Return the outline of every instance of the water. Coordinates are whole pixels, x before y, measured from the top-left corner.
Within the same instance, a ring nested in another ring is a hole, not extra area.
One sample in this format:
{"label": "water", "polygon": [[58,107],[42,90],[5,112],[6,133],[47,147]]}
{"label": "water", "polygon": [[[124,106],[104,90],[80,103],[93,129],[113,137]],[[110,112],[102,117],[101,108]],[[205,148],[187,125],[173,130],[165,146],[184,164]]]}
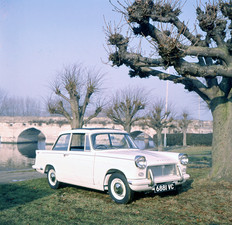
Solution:
{"label": "water", "polygon": [[43,149],[48,148],[45,146],[45,142],[39,142],[37,143],[17,144],[6,144],[0,143],[0,171],[18,170],[23,169],[27,169],[31,168],[34,163],[35,159],[35,150],[39,149]]}

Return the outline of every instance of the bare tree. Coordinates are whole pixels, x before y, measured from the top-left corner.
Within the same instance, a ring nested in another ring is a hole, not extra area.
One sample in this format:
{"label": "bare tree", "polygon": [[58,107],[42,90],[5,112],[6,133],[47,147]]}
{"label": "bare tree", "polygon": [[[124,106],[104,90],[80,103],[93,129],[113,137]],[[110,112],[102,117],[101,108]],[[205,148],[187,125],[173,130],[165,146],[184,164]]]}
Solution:
{"label": "bare tree", "polygon": [[58,98],[48,100],[48,111],[52,114],[58,114],[64,116],[69,122],[72,128],[82,128],[84,124],[87,124],[90,120],[98,115],[102,110],[102,106],[99,101],[99,104],[92,105],[93,113],[87,117],[86,114],[87,106],[89,109],[95,94],[96,95],[99,91],[103,80],[103,76],[100,72],[92,70],[93,71],[88,71],[84,70],[82,66],[77,64],[70,66],[66,66],[58,75],[53,85],[53,91]]}
{"label": "bare tree", "polygon": [[3,89],[0,89],[0,115],[4,115],[5,103],[6,103],[7,95]]}
{"label": "bare tree", "polygon": [[147,102],[146,95],[144,90],[140,88],[136,88],[128,87],[127,89],[123,89],[117,92],[112,98],[110,107],[106,110],[106,114],[108,118],[109,118],[116,124],[123,126],[124,130],[130,133],[132,127],[135,122],[141,119],[140,112],[145,109]]}
{"label": "bare tree", "polygon": [[0,90],[0,115],[3,116],[41,116],[42,112],[41,103],[39,100],[31,98],[32,97],[22,97],[8,96],[4,91]]}
{"label": "bare tree", "polygon": [[189,117],[189,113],[187,111],[183,111],[182,115],[181,116],[182,118],[178,121],[178,125],[181,130],[183,134],[183,146],[187,146],[187,132],[188,126],[191,122],[188,117]]}
{"label": "bare tree", "polygon": [[[183,85],[186,90],[196,92],[209,106],[213,116],[213,130],[212,165],[211,176],[216,180],[222,179],[232,181],[232,165],[231,161],[232,155],[232,55],[232,39],[231,35],[232,27],[232,4],[231,0],[208,1],[203,8],[202,4],[196,8],[197,22],[195,31],[191,32],[187,24],[180,20],[181,6],[181,1],[176,0],[170,1],[136,0],[132,3],[127,2],[125,6],[121,2],[118,6],[114,6],[116,10],[123,14],[133,34],[142,38],[146,38],[152,47],[153,54],[147,55],[137,52],[129,51],[129,45],[132,38],[123,36],[120,29],[113,29],[109,24],[108,29],[108,44],[114,47],[109,56],[109,60],[116,66],[126,65],[131,68],[129,74],[131,77],[138,76],[142,78],[150,76],[157,76],[159,79],[172,81]],[[160,66],[166,69],[170,67],[174,68],[176,72],[171,74],[160,70]],[[198,35],[196,30],[202,30]]]}
{"label": "bare tree", "polygon": [[167,128],[173,128],[173,123],[172,123],[174,119],[174,113],[171,109],[170,106],[166,109],[164,100],[160,99],[161,100],[158,100],[153,103],[153,107],[150,110],[146,118],[145,124],[156,131],[157,136],[157,140],[158,150],[159,151],[163,150],[163,146],[162,135],[163,130]]}
{"label": "bare tree", "polygon": [[34,98],[28,97],[15,97],[10,101],[15,102],[12,104],[16,105],[15,110],[16,110],[15,112],[16,116],[17,114],[21,116],[41,116],[43,112],[41,101],[38,100]]}

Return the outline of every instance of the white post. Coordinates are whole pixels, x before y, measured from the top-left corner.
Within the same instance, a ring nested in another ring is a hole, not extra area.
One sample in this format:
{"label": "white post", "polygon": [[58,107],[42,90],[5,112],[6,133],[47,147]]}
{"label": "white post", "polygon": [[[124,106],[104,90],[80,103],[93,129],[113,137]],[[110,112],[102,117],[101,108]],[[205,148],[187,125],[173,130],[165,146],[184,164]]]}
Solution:
{"label": "white post", "polygon": [[201,133],[201,99],[199,95],[198,97],[198,102],[199,100],[198,104],[199,102],[198,109],[198,119],[199,129],[199,133]]}
{"label": "white post", "polygon": [[[167,113],[168,101],[168,81],[167,79],[166,86],[166,93],[165,108],[165,113]],[[164,128],[164,147],[168,146],[167,145],[167,128]],[[169,73],[169,70],[168,71]]]}

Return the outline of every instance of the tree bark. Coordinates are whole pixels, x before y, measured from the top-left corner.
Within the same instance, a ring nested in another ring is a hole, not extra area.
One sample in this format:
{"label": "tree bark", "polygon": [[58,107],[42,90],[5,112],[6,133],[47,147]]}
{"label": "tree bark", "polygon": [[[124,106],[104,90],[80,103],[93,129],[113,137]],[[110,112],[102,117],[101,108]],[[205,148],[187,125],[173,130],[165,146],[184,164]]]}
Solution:
{"label": "tree bark", "polygon": [[157,137],[158,151],[162,151],[163,149],[162,134],[162,130],[157,130]]}
{"label": "tree bark", "polygon": [[131,132],[131,126],[129,122],[126,122],[124,126],[123,126],[125,131],[129,133]]}
{"label": "tree bark", "polygon": [[186,138],[187,134],[187,130],[185,128],[183,131],[183,146],[187,146],[187,136]]}
{"label": "tree bark", "polygon": [[225,103],[217,104],[217,105],[213,111],[212,109],[213,119],[213,132],[212,155],[212,165],[211,176],[213,179],[220,180],[224,180],[232,182],[232,102],[229,101]]}
{"label": "tree bark", "polygon": [[79,118],[73,117],[71,121],[70,120],[71,128],[72,129],[82,128],[83,125],[82,124],[78,119]]}

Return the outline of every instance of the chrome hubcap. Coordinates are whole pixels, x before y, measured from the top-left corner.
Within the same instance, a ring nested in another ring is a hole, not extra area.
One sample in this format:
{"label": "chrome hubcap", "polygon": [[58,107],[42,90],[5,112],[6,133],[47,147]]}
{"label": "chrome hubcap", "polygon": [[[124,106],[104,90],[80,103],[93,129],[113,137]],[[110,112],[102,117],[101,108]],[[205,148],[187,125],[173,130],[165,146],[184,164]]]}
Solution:
{"label": "chrome hubcap", "polygon": [[126,195],[126,189],[125,185],[121,179],[117,178],[113,179],[113,180],[111,184],[111,191],[113,192],[111,192],[115,199],[116,198],[118,200],[122,200]]}
{"label": "chrome hubcap", "polygon": [[121,184],[120,183],[116,183],[114,186],[114,190],[116,194],[121,195],[122,195],[123,191],[123,188]]}
{"label": "chrome hubcap", "polygon": [[51,181],[54,183],[56,180],[55,174],[53,173],[51,173],[50,176]]}

